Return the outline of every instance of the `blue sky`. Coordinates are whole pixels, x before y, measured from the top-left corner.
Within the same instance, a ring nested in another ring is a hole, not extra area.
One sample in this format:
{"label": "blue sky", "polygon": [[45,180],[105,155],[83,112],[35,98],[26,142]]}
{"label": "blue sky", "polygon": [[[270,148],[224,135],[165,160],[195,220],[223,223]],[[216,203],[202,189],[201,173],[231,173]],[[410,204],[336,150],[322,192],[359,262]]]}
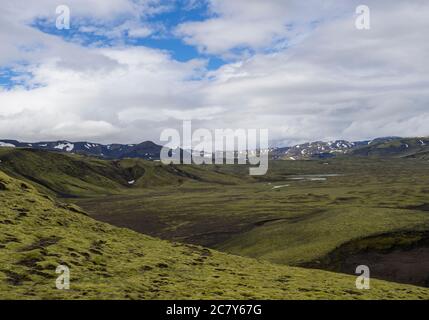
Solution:
{"label": "blue sky", "polygon": [[17,87],[25,88],[27,90],[37,87],[37,85],[33,84],[30,87],[30,81],[32,77],[31,72],[23,70],[23,66],[25,69],[25,64],[21,64],[14,67],[0,67],[0,86],[6,90],[10,90]]}
{"label": "blue sky", "polygon": [[[160,12],[131,19],[135,24],[154,27],[154,33],[147,36],[135,37],[130,37],[127,30],[122,31],[119,36],[109,36],[107,33],[130,21],[130,16],[126,15],[105,21],[85,16],[76,18],[71,20],[70,29],[59,30],[55,25],[55,15],[37,17],[27,22],[30,27],[47,34],[56,36],[68,42],[76,42],[85,47],[112,47],[116,46],[145,47],[167,51],[171,58],[180,62],[185,62],[195,59],[202,59],[206,61],[206,67],[207,71],[215,70],[226,64],[229,61],[220,55],[204,53],[199,51],[196,46],[186,44],[181,37],[175,35],[174,30],[180,23],[200,21],[216,16],[209,9],[206,1],[198,1],[194,4],[190,1],[160,1],[167,8]],[[22,71],[22,67],[26,62],[14,61],[9,65],[0,66],[0,86],[5,90],[10,90],[17,86],[27,87],[22,76],[31,77],[31,73]],[[94,32],[82,32],[83,27],[89,27],[94,28]]]}
{"label": "blue sky", "polygon": [[15,72],[9,68],[0,68],[0,86],[4,87],[4,88],[8,89],[12,88],[15,84],[12,79],[16,74],[16,72]]}
{"label": "blue sky", "polygon": [[[154,28],[154,33],[147,36],[135,37],[130,37],[126,30],[122,31],[120,36],[110,36],[105,34],[109,32],[129,21],[130,17],[126,15],[105,23],[104,21],[96,21],[89,18],[73,19],[69,30],[60,30],[55,27],[53,17],[48,17],[38,18],[30,22],[31,26],[45,33],[60,37],[66,41],[76,41],[84,46],[93,47],[104,47],[121,45],[132,46],[142,46],[167,51],[173,59],[181,62],[185,62],[194,59],[203,59],[207,60],[207,70],[214,70],[227,63],[228,60],[219,55],[205,53],[200,51],[193,45],[186,44],[180,36],[176,35],[174,31],[177,26],[183,23],[201,21],[217,16],[211,13],[205,1],[198,1],[193,5],[185,1],[164,1],[167,8],[160,12],[141,17],[135,21],[136,25],[140,24],[144,26],[149,26]],[[82,32],[82,27],[94,27],[95,32]]]}

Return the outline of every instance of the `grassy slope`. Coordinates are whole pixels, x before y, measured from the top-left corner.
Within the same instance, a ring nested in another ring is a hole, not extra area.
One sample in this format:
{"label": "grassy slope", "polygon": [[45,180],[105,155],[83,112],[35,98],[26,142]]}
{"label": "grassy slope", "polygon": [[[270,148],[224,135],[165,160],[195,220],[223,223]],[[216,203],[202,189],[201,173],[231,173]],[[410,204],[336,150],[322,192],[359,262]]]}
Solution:
{"label": "grassy slope", "polygon": [[416,158],[427,159],[426,155],[429,150],[429,137],[422,137],[420,138],[399,138],[389,141],[375,141],[366,146],[361,147],[356,149],[351,152],[351,154],[363,156],[384,157],[409,157]]}
{"label": "grassy slope", "polygon": [[0,169],[19,178],[27,180],[37,184],[37,186],[43,190],[52,194],[57,194],[65,196],[86,195],[94,195],[118,190],[127,183],[125,174],[121,174],[120,170],[111,163],[91,158],[37,150],[26,150],[20,149],[0,148]]}
{"label": "grassy slope", "polygon": [[410,214],[403,210],[384,209],[366,210],[359,208],[348,208],[347,210],[341,209],[332,209],[309,218],[299,223],[289,222],[289,221],[273,223],[235,237],[219,246],[220,250],[252,257],[256,257],[279,263],[297,265],[321,258],[340,245],[353,239],[357,239],[376,234],[388,233],[394,230],[429,230],[429,218],[423,211]]}
{"label": "grassy slope", "polygon": [[[429,230],[429,214],[425,211],[411,208],[429,202],[427,182],[429,178],[429,168],[426,161],[408,160],[331,160],[329,165],[314,161],[276,162],[271,164],[269,176],[263,178],[266,182],[238,184],[231,186],[196,183],[186,183],[179,186],[140,190],[140,194],[110,197],[101,201],[97,198],[76,201],[97,217],[114,224],[131,227],[138,231],[173,240],[201,244],[236,254],[265,259],[273,262],[297,265],[318,259],[342,244],[351,240],[401,230]],[[302,174],[310,175],[318,173],[329,174],[338,173],[342,175],[329,177],[325,181],[291,180]],[[283,185],[288,187],[276,189],[272,187]],[[228,167],[224,169],[233,171],[234,167]]]}
{"label": "grassy slope", "polygon": [[[429,230],[429,216],[426,211],[411,208],[427,203],[429,191],[427,184],[429,173],[427,161],[394,159],[390,160],[372,159],[342,159],[322,161],[271,162],[269,175],[257,178],[248,178],[248,168],[241,166],[183,166],[167,167],[158,163],[127,159],[119,162],[93,160],[89,158],[51,153],[36,153],[23,150],[0,149],[0,167],[19,177],[22,171],[33,180],[42,180],[57,192],[62,190],[77,196],[98,196],[84,199],[72,199],[97,218],[115,225],[128,227],[146,234],[182,242],[200,244],[235,254],[263,259],[273,262],[294,265],[305,264],[320,259],[336,248],[352,240],[403,230]],[[326,181],[292,180],[298,177],[313,174],[341,174],[329,177]],[[74,190],[67,181],[74,181],[82,187]],[[136,176],[136,182],[132,187],[127,182]],[[81,174],[74,174],[74,170],[86,170]],[[287,183],[288,187],[272,189]],[[103,193],[109,196],[100,197]]]}
{"label": "grassy slope", "polygon": [[[110,194],[132,193],[132,189],[177,185],[190,180],[214,183],[231,184],[240,182],[239,178],[198,167],[180,166],[165,166],[158,162],[154,162],[137,159],[126,159],[118,161],[109,161],[78,155],[26,149],[0,148],[0,169],[13,176],[35,183],[39,189],[51,194],[66,197],[85,197]],[[134,184],[128,184],[134,180]]]}
{"label": "grassy slope", "polygon": [[[339,177],[328,177],[326,181],[298,181],[294,183],[289,181],[290,187],[276,190],[277,195],[272,198],[284,200],[284,209],[295,213],[296,219],[288,219],[271,223],[239,235],[222,244],[217,248],[233,253],[266,259],[273,262],[297,265],[319,259],[345,242],[374,235],[404,230],[429,230],[429,216],[427,211],[412,209],[429,201],[429,190],[427,183],[429,176],[429,168],[426,161],[408,160],[367,160],[346,159],[330,161],[329,169],[324,169],[326,173],[341,173]],[[306,171],[300,166],[310,168],[319,166],[315,163],[302,162],[290,165],[290,170]],[[279,177],[281,170],[273,168],[273,177]]]}
{"label": "grassy slope", "polygon": [[[199,247],[170,243],[98,222],[82,214],[58,206],[50,198],[39,193],[30,184],[11,178],[0,171],[0,269],[0,299],[15,299],[56,298],[63,299],[82,298],[86,299],[131,298],[139,299],[172,298],[222,298],[245,299],[251,298],[294,299],[314,299],[333,298],[360,299],[429,298],[429,289],[372,280],[372,290],[359,291],[354,288],[354,277],[326,272],[280,266],[245,258],[220,253]],[[67,264],[71,269],[71,291],[60,291],[55,289],[55,270],[58,264]]]}

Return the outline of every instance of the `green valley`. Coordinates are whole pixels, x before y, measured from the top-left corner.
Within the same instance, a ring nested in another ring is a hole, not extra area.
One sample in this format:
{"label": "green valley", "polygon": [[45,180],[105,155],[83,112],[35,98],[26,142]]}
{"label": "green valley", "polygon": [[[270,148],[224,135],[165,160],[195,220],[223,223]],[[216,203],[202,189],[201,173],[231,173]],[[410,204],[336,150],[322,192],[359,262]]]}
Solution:
{"label": "green valley", "polygon": [[[230,255],[191,245],[167,242],[95,221],[73,207],[58,203],[49,197],[41,194],[29,184],[0,173],[0,200],[2,204],[0,211],[0,298],[5,299],[205,299],[368,299],[404,298],[425,299],[429,296],[429,289],[374,280],[372,289],[362,292],[354,288],[355,277],[320,271],[315,271],[272,264],[266,262]],[[69,266],[71,273],[71,290],[56,290],[55,285],[55,268],[60,264]]]}
{"label": "green valley", "polygon": [[[427,287],[428,232],[429,227],[427,179],[429,172],[425,159],[359,159],[343,158],[315,161],[272,161],[267,176],[249,177],[244,166],[165,166],[160,163],[136,159],[100,160],[89,157],[42,151],[1,148],[0,153],[0,170],[7,174],[2,176],[3,232],[3,265],[8,266],[4,272],[4,281],[15,290],[23,290],[25,282],[32,279],[53,285],[53,266],[63,261],[84,274],[82,290],[88,285],[88,297],[101,297],[97,289],[100,283],[89,285],[93,276],[103,280],[103,285],[113,284],[120,273],[127,278],[128,297],[134,298],[190,298],[203,297],[245,298],[247,294],[255,298],[395,298],[396,289],[385,295],[367,296],[367,292],[348,295],[338,283],[328,290],[324,280],[310,280],[309,276],[343,279],[354,293],[354,278],[343,274],[354,274],[356,261],[377,265],[372,277]],[[295,286],[304,285],[301,273],[307,274],[305,283],[321,286],[307,295],[289,286],[283,287],[272,280],[281,277],[282,269],[297,275]],[[213,284],[201,284],[201,292],[186,293],[179,283],[190,274],[209,279],[213,273]],[[238,292],[229,289],[216,296],[212,288],[225,286],[223,280],[236,287],[234,275],[246,271],[246,289]],[[151,262],[143,273],[145,257],[151,252],[160,257]],[[167,292],[150,292],[158,281],[168,288]],[[420,293],[416,296],[428,298],[427,289],[406,286]],[[250,290],[247,286],[257,287],[268,282],[267,290]],[[143,274],[153,274],[153,283],[142,281]],[[184,264],[169,268],[155,267],[164,264],[170,266],[174,260]],[[339,273],[309,270],[290,266],[331,270]],[[34,296],[55,294],[46,288]],[[272,270],[272,278],[265,278],[263,269]],[[110,297],[126,297],[120,289],[115,294]],[[386,267],[393,254],[397,263]],[[405,269],[420,270],[410,274]],[[16,265],[19,272],[10,269]],[[139,246],[144,256],[139,256]],[[134,289],[133,280],[139,289]],[[379,272],[389,269],[389,273]]]}

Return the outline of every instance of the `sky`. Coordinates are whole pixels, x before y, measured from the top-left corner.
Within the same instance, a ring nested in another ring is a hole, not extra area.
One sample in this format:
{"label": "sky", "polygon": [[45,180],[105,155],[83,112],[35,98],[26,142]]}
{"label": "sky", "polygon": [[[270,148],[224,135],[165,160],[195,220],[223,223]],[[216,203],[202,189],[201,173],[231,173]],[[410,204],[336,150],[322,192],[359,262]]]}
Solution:
{"label": "sky", "polygon": [[[281,0],[47,0],[3,0],[0,12],[0,137],[30,142],[48,140],[89,141],[103,143],[137,143],[148,140],[158,142],[162,129],[181,128],[183,120],[192,120],[194,129],[268,129],[272,146],[283,146],[310,141],[344,139],[353,141],[385,136],[429,136],[429,65],[427,61],[429,49],[429,0],[351,0],[347,1]],[[358,5],[366,5],[370,10],[370,28],[362,30],[356,27]],[[60,14],[55,11],[60,4],[70,8],[70,29],[60,29],[55,25]]]}

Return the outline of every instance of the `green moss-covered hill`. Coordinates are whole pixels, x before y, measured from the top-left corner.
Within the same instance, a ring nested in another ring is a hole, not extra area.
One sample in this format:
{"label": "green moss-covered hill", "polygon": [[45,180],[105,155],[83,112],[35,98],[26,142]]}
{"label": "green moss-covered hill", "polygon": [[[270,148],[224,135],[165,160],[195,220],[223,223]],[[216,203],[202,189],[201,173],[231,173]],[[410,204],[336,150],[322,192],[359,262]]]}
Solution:
{"label": "green moss-covered hill", "polygon": [[368,145],[354,149],[350,154],[352,156],[364,156],[388,158],[388,157],[403,158],[407,158],[428,159],[429,147],[429,137],[420,137],[418,138],[394,138],[376,139],[370,142]]}
{"label": "green moss-covered hill", "polygon": [[[281,266],[226,254],[194,246],[170,243],[98,222],[88,217],[76,207],[57,203],[54,199],[40,193],[31,184],[13,178],[0,171],[0,299],[168,299],[203,299],[207,298],[224,299],[397,299],[404,298],[429,299],[429,289],[374,280],[370,290],[360,291],[355,288],[355,277],[327,272]],[[55,288],[56,268],[60,263],[71,268],[71,288],[67,292]]]}
{"label": "green moss-covered hill", "polygon": [[229,185],[240,182],[244,179],[230,174],[224,174],[196,166],[167,166],[158,162],[148,161],[140,159],[104,160],[86,156],[30,149],[12,148],[0,148],[0,170],[16,178],[29,181],[40,190],[52,195],[66,198],[83,197],[111,194],[133,193],[133,189],[179,185],[187,181]]}

